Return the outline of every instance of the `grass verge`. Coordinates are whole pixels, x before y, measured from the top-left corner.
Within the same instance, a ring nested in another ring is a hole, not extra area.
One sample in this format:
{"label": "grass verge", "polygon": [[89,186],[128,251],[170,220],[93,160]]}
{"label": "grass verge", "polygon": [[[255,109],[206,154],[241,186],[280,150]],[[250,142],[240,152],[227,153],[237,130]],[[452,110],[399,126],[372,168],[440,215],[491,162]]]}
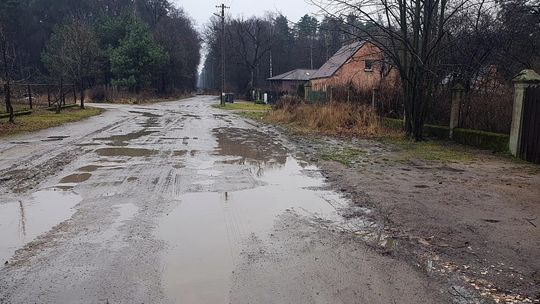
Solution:
{"label": "grass verge", "polygon": [[235,103],[228,103],[224,105],[226,106],[221,106],[220,104],[216,104],[212,105],[212,107],[220,109],[238,111],[254,111],[265,112],[271,110],[271,106],[262,104],[258,104],[247,102],[239,102]]}
{"label": "grass verge", "polygon": [[356,163],[361,159],[366,157],[367,152],[356,148],[346,147],[334,147],[332,148],[324,149],[319,153],[320,157],[324,160],[329,160],[338,162],[349,167]]}
{"label": "grass verge", "polygon": [[75,108],[64,109],[60,114],[56,114],[55,112],[42,109],[34,111],[31,115],[16,117],[14,124],[9,123],[7,118],[0,119],[0,137],[11,135],[23,132],[30,132],[57,126],[67,123],[81,120],[102,113],[102,109],[88,107],[83,110]]}
{"label": "grass verge", "polygon": [[449,142],[435,140],[429,141],[415,142],[402,137],[403,138],[384,138],[382,141],[395,147],[398,153],[398,158],[402,160],[407,161],[414,159],[417,159],[429,161],[450,162],[470,162],[477,159],[477,155],[465,147]]}
{"label": "grass verge", "polygon": [[219,109],[234,111],[234,113],[242,117],[258,121],[264,121],[270,110],[272,109],[270,105],[257,104],[250,102],[238,102],[236,103],[228,103],[223,106],[216,104],[212,105],[212,107]]}

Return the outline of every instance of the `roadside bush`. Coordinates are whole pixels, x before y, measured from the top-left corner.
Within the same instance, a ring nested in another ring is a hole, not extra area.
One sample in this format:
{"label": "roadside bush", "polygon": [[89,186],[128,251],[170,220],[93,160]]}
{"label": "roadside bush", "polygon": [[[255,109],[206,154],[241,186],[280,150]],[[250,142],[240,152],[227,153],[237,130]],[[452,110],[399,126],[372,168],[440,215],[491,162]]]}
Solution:
{"label": "roadside bush", "polygon": [[[313,131],[324,134],[335,135],[354,135],[371,137],[375,136],[388,135],[389,129],[383,127],[375,110],[370,106],[350,103],[336,102],[312,105],[304,103],[302,99],[288,98],[283,98],[269,114],[266,118],[272,122],[292,125],[296,130],[309,132]],[[398,133],[394,130],[393,133]]]}
{"label": "roadside bush", "polygon": [[104,86],[96,86],[90,90],[90,99],[94,102],[104,102],[106,98],[106,94]]}
{"label": "roadside bush", "polygon": [[305,100],[297,96],[287,95],[280,97],[279,99],[276,104],[275,103],[274,109],[293,109],[299,106],[300,105],[305,104]]}

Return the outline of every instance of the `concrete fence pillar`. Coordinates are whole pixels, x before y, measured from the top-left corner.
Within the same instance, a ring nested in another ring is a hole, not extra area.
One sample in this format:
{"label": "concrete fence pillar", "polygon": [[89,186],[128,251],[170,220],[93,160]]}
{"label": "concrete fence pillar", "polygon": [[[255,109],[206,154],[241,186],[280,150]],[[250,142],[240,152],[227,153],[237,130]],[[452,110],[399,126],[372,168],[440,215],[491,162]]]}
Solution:
{"label": "concrete fence pillar", "polygon": [[453,139],[453,130],[459,126],[461,106],[465,89],[462,85],[458,83],[452,88],[451,107],[450,119],[449,128],[449,135],[450,139]]}
{"label": "concrete fence pillar", "polygon": [[523,104],[525,96],[525,92],[527,88],[533,85],[540,84],[540,75],[533,70],[528,69],[521,72],[513,78],[514,88],[514,96],[512,120],[511,130],[510,132],[509,149],[512,155],[517,156],[519,152],[519,148],[521,144],[522,125],[523,113]]}

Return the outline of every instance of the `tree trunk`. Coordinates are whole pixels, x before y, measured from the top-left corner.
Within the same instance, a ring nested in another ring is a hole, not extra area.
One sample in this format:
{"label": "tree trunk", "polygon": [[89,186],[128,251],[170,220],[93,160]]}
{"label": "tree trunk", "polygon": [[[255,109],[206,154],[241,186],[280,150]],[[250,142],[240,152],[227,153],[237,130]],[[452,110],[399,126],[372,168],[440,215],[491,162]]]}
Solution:
{"label": "tree trunk", "polygon": [[28,96],[29,102],[29,108],[32,109],[33,109],[33,105],[32,94],[31,86],[29,85],[27,85]]}
{"label": "tree trunk", "polygon": [[63,78],[61,78],[60,83],[60,94],[59,98],[57,102],[56,112],[57,114],[60,113],[61,107],[64,100],[64,93]]}
{"label": "tree trunk", "polygon": [[[251,68],[250,71],[250,80],[248,85],[249,87],[249,91],[252,92],[253,92],[254,88],[254,68]],[[255,100],[252,101],[257,101],[258,97],[255,97]]]}
{"label": "tree trunk", "polygon": [[80,86],[80,107],[81,109],[85,109],[84,102],[84,97],[85,99],[84,92],[84,83],[81,79]]}
{"label": "tree trunk", "polygon": [[47,95],[48,107],[51,107],[51,99],[50,88],[51,87],[47,86]]}
{"label": "tree trunk", "polygon": [[14,123],[14,113],[13,108],[11,102],[11,97],[10,84],[9,79],[5,85],[5,100],[7,111],[9,114],[9,121],[10,123]]}

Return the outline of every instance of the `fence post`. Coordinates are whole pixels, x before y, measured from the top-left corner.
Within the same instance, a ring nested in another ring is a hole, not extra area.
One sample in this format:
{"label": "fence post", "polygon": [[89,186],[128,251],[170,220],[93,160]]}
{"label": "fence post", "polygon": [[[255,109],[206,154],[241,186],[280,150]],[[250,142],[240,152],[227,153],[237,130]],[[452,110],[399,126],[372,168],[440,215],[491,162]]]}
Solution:
{"label": "fence post", "polygon": [[372,101],[371,99],[372,107],[375,111],[376,109],[376,102],[377,94],[379,90],[378,88],[374,87],[372,90]]}
{"label": "fence post", "polygon": [[526,89],[532,85],[540,83],[540,75],[533,70],[529,69],[522,71],[513,78],[514,88],[514,98],[512,119],[512,123],[510,132],[509,149],[513,156],[518,156],[521,142],[523,112],[523,104]]}
{"label": "fence post", "polygon": [[51,97],[50,90],[50,86],[47,85],[47,95],[48,107],[51,107]]}
{"label": "fence post", "polygon": [[453,130],[459,126],[461,105],[464,92],[464,87],[458,83],[452,88],[451,107],[450,119],[449,128],[449,139],[453,139]]}
{"label": "fence post", "polygon": [[73,91],[74,104],[78,103],[77,102],[76,91],[76,87],[74,84],[72,89]]}
{"label": "fence post", "polygon": [[32,97],[32,93],[30,84],[28,84],[27,87],[29,101],[29,105],[30,109],[33,109]]}
{"label": "fence post", "polygon": [[61,106],[65,106],[65,96],[63,82],[63,78],[61,78],[60,85],[60,100]]}
{"label": "fence post", "polygon": [[4,86],[4,94],[5,94],[4,96],[6,109],[6,113],[9,113],[10,109],[9,108],[8,98],[9,99],[8,95],[9,91],[9,88],[7,83],[5,83]]}

